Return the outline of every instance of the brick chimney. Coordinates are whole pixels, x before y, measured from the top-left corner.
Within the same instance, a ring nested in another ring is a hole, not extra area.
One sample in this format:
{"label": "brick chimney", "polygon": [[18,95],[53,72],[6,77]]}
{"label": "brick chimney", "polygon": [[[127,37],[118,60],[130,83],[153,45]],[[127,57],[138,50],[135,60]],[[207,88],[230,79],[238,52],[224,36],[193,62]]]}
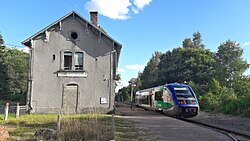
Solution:
{"label": "brick chimney", "polygon": [[96,26],[97,28],[98,26],[98,12],[96,11],[92,11],[90,12],[90,16],[91,20],[90,18],[92,24]]}

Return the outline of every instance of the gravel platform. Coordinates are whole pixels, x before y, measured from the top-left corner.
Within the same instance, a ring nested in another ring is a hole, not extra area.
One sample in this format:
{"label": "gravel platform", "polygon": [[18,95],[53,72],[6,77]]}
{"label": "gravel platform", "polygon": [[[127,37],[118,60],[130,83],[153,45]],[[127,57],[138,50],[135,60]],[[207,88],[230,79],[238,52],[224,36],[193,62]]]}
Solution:
{"label": "gravel platform", "polygon": [[200,111],[198,115],[198,116],[190,118],[188,119],[190,120],[194,120],[194,121],[203,123],[211,125],[225,129],[233,131],[238,132],[249,135],[250,137],[250,118],[242,117],[241,116],[227,115],[219,113],[211,113]]}

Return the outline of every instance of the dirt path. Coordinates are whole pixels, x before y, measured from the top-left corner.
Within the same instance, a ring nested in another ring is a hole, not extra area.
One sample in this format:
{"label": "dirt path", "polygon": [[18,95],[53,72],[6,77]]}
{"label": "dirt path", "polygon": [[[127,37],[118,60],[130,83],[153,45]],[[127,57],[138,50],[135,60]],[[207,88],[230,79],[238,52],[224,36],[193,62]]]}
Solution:
{"label": "dirt path", "polygon": [[1,125],[0,126],[0,141],[5,141],[8,137],[9,139],[9,134],[6,127]]}

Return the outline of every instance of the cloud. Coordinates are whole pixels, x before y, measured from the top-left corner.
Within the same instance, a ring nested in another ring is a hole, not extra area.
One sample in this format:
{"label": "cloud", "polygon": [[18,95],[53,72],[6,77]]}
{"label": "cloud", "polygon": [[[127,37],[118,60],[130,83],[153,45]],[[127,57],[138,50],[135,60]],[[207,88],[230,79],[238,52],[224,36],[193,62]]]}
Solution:
{"label": "cloud", "polygon": [[126,65],[125,68],[127,69],[134,70],[138,70],[136,71],[140,70],[143,70],[144,68],[144,66],[143,65],[135,64],[133,65]]}
{"label": "cloud", "polygon": [[17,49],[24,52],[29,53],[29,50],[31,50],[27,47],[17,47],[19,48],[15,48]]}
{"label": "cloud", "polygon": [[129,12],[132,11],[136,14],[138,14],[140,10],[142,10],[143,9],[145,5],[149,5],[149,3],[153,0],[90,0],[85,4],[85,8],[89,11],[97,11],[102,15],[103,15],[112,19],[126,20],[126,19],[130,18]]}
{"label": "cloud", "polygon": [[141,10],[145,7],[143,6],[149,5],[152,0],[134,0],[133,4],[135,5],[138,10]]}
{"label": "cloud", "polygon": [[125,72],[125,69],[121,68],[119,68],[117,69],[118,73],[122,73]]}
{"label": "cloud", "polygon": [[250,42],[246,42],[242,45],[245,46],[250,46]]}
{"label": "cloud", "polygon": [[129,14],[129,8],[131,5],[130,1],[128,0],[91,0],[87,2],[85,6],[88,11],[98,11],[99,13],[112,19],[118,19],[122,20],[130,18],[129,17],[128,12]]}
{"label": "cloud", "polygon": [[127,80],[123,80],[125,81],[121,81],[121,86],[124,87],[128,86],[129,84]]}
{"label": "cloud", "polygon": [[30,49],[31,48],[25,47],[24,47],[23,51],[27,53],[29,53]]}

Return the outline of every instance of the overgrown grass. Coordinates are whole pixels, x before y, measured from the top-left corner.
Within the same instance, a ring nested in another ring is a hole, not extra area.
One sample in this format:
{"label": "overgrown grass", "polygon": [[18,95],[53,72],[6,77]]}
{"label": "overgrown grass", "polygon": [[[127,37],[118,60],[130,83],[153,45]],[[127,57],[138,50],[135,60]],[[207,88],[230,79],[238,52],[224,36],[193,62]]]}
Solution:
{"label": "overgrown grass", "polygon": [[[62,115],[61,124],[60,138],[62,141],[79,140],[88,141],[95,140],[102,141],[109,140],[113,139],[112,130],[112,116],[105,114],[79,114],[75,115]],[[43,128],[47,128],[56,130],[57,126],[57,114],[33,114],[31,115],[24,115],[19,118],[15,118],[15,115],[10,115],[7,121],[2,120],[4,119],[3,115],[0,115],[0,124],[8,127],[10,136],[11,136],[10,141],[15,140],[22,140],[33,141],[38,140],[34,135],[36,131]],[[119,141],[134,140],[144,140],[147,138],[147,134],[145,130],[136,128],[136,123],[128,120],[121,117],[115,116],[115,140]]]}
{"label": "overgrown grass", "polygon": [[35,133],[38,129],[43,128],[47,128],[56,129],[57,125],[57,115],[51,115],[47,114],[41,115],[24,115],[19,118],[15,118],[15,115],[11,114],[9,116],[7,121],[4,121],[3,115],[0,116],[0,124],[2,124],[6,126],[10,129],[9,132],[11,138],[9,139],[12,140],[24,140],[31,141],[36,139],[34,136]]}
{"label": "overgrown grass", "polygon": [[89,115],[91,116],[79,117],[74,117],[66,118],[62,119],[61,137],[61,140],[64,141],[75,140],[79,141],[94,140],[109,140],[113,139],[112,132],[112,121],[110,116],[104,115]]}

